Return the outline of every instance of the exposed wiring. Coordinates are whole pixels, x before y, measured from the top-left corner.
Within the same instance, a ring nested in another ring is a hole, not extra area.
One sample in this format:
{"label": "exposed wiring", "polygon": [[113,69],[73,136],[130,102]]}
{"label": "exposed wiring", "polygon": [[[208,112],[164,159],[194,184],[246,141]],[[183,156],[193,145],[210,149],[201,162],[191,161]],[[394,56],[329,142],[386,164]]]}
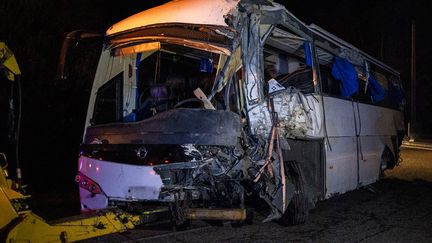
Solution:
{"label": "exposed wiring", "polygon": [[[252,48],[250,48],[251,43],[251,31],[249,31],[255,27],[257,22],[251,23],[251,16],[247,16],[245,20],[247,24],[243,27],[243,31],[246,30],[247,32],[247,36],[242,38],[244,43],[246,44],[242,46],[243,52],[243,53],[247,53],[247,57],[250,59],[246,61],[248,65],[245,68],[245,83],[248,88],[250,84],[249,79],[249,72],[253,77],[254,81],[248,92],[246,94],[248,101],[252,100],[253,92],[256,88],[257,84],[259,81],[255,74],[251,69],[252,63],[254,60],[254,54],[257,52],[253,50],[257,47],[254,45],[252,50]],[[261,44],[260,39],[257,44],[261,48]],[[243,36],[245,36],[245,33],[243,33]]]}
{"label": "exposed wiring", "polygon": [[[361,157],[361,160],[364,160],[364,158],[362,150],[362,145],[360,136],[361,132],[361,120],[359,106],[359,100],[355,101],[352,99],[351,98],[353,112],[355,129],[355,133],[359,147],[359,151],[358,152]],[[357,116],[355,112],[354,102],[356,103],[357,109]]]}
{"label": "exposed wiring", "polygon": [[357,165],[357,184],[359,184],[360,180],[360,175],[359,168],[360,170],[359,161],[359,149],[360,151],[358,144],[359,139],[357,127],[357,120],[354,107],[354,101],[351,97],[352,108],[353,114],[355,131],[356,139],[356,153],[357,151],[356,155],[357,159],[356,157]]}
{"label": "exposed wiring", "polygon": [[[127,70],[126,69],[125,65],[127,65],[128,69],[127,68],[128,72],[127,76],[128,78],[128,83],[130,87],[127,89],[127,93],[126,98],[125,107],[123,110],[123,116],[126,116],[129,108],[132,96],[133,82],[133,74],[131,77],[130,75],[132,67],[131,63],[127,64],[124,61],[123,70]],[[132,62],[132,58],[131,57],[130,62]]]}
{"label": "exposed wiring", "polygon": [[[359,185],[360,181],[360,161],[358,160],[364,161],[366,161],[365,160],[362,149],[361,132],[361,116],[359,106],[359,100],[355,101],[352,99],[351,98],[354,118],[355,131],[356,135],[357,146],[357,182]],[[358,115],[356,117],[355,111],[354,102],[356,102],[357,109],[357,113]],[[358,126],[357,124],[358,121]],[[360,154],[360,159],[359,157]]]}
{"label": "exposed wiring", "polygon": [[361,150],[359,150],[361,157],[362,161],[364,161],[364,157],[362,149],[362,143],[360,135],[361,136],[362,125],[361,120],[361,116],[359,107],[359,103],[358,99],[356,103],[357,107],[357,111],[359,124],[359,130],[358,134],[359,140],[358,138],[359,148]]}
{"label": "exposed wiring", "polygon": [[8,120],[8,128],[9,126],[8,133],[8,139],[11,141],[15,141],[15,114],[14,95],[14,84],[12,81],[10,88],[9,106],[8,117],[7,122]]}
{"label": "exposed wiring", "polygon": [[15,152],[16,154],[16,167],[17,179],[18,185],[21,185],[22,179],[21,169],[20,162],[19,154],[20,136],[21,119],[22,113],[22,93],[20,76],[17,76],[16,83],[17,81],[18,91],[18,117],[17,123],[16,140]]}
{"label": "exposed wiring", "polygon": [[[250,89],[250,91],[248,95],[248,99],[251,100],[252,100],[252,93],[255,88],[256,85],[257,87],[258,80],[253,71],[249,72],[251,73],[254,79],[254,81],[255,81]],[[251,57],[248,64],[249,64],[249,68],[252,65],[253,57],[252,55]],[[247,85],[249,84],[247,83],[246,83]]]}

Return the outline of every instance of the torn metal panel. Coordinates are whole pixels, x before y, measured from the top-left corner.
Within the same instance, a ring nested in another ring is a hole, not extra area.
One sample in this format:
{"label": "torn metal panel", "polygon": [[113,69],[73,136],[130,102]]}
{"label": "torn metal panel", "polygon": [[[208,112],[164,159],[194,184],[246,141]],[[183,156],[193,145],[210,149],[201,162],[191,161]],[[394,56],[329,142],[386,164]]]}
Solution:
{"label": "torn metal panel", "polygon": [[184,150],[185,155],[192,157],[193,160],[196,160],[196,157],[200,157],[202,160],[202,155],[198,149],[192,144],[186,144],[182,145],[182,147]]}
{"label": "torn metal panel", "polygon": [[215,146],[203,146],[183,145],[186,154],[193,158],[188,162],[183,162],[163,164],[153,166],[156,173],[161,176],[163,183],[163,187],[160,194],[164,200],[169,200],[174,202],[183,198],[191,197],[194,200],[207,200],[211,199],[215,202],[220,200],[220,204],[227,206],[240,205],[243,201],[243,187],[240,185],[241,167],[238,166],[243,153],[236,148]]}

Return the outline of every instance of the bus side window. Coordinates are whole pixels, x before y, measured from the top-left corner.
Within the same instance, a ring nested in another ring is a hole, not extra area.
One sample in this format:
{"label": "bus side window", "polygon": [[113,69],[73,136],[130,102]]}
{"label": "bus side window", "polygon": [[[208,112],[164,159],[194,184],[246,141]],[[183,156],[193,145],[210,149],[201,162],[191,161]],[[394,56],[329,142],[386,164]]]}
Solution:
{"label": "bus side window", "polygon": [[94,110],[93,117],[91,120],[91,124],[94,125],[112,122],[117,122],[122,120],[123,104],[123,98],[122,100],[123,92],[123,71],[109,81],[103,85],[98,89],[97,94]]}
{"label": "bus side window", "polygon": [[391,94],[393,90],[390,87],[389,80],[385,74],[385,72],[377,71],[379,70],[373,70],[376,68],[372,68],[372,73],[381,87],[382,87],[385,93],[385,95],[384,99],[380,101],[375,103],[375,104],[386,107],[396,108],[395,104],[392,100],[392,94]]}

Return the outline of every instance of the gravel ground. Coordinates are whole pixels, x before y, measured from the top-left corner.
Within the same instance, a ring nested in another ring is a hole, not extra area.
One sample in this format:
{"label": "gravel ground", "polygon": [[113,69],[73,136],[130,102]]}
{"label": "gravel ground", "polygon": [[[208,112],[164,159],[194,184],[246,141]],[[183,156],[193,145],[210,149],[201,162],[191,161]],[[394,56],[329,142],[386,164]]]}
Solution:
{"label": "gravel ground", "polygon": [[312,211],[308,222],[304,225],[287,227],[281,226],[276,223],[264,223],[256,222],[252,225],[239,228],[232,228],[227,226],[218,228],[214,227],[200,232],[187,233],[164,239],[160,238],[160,242],[287,242],[430,242],[432,235],[431,229],[432,223],[432,184],[422,181],[408,182],[396,179],[387,179],[373,185],[373,189],[361,189],[329,200],[321,203]]}

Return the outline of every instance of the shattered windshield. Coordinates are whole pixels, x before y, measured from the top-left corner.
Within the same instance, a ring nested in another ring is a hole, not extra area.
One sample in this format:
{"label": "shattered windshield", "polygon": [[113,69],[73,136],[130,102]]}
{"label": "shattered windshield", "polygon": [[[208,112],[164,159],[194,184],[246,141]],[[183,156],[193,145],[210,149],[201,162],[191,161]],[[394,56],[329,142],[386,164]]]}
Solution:
{"label": "shattered windshield", "polygon": [[[115,56],[111,58],[124,58],[133,56],[136,61],[133,68],[124,64],[123,72],[109,80],[99,88],[92,121],[94,125],[115,122],[129,122],[138,121],[149,118],[167,110],[181,108],[204,108],[204,104],[193,92],[199,88],[205,96],[211,94],[218,71],[226,60],[226,56],[189,47],[167,43],[158,43],[158,48],[133,53],[122,56]],[[216,94],[211,101],[217,109],[223,109],[223,103]],[[126,110],[125,106],[134,103],[133,109]],[[127,85],[128,79],[134,79],[134,85]],[[126,63],[126,61],[119,61],[119,63]]]}

